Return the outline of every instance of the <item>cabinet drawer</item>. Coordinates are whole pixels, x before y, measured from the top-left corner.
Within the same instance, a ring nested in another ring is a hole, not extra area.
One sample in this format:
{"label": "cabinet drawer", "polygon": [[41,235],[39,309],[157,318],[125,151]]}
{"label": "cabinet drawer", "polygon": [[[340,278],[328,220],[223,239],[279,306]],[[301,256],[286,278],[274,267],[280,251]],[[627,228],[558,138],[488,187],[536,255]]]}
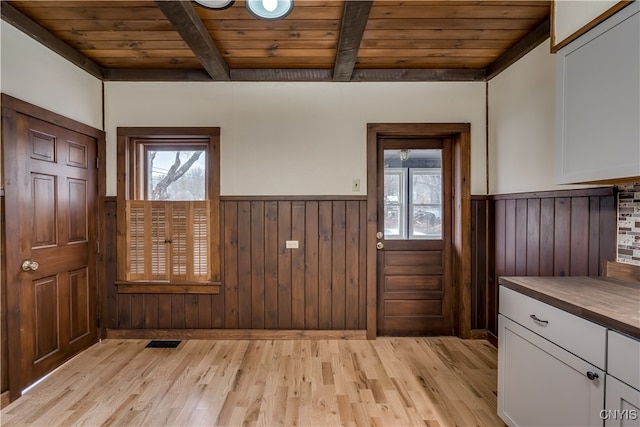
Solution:
{"label": "cabinet drawer", "polygon": [[640,341],[634,339],[616,332],[608,330],[608,339],[607,370],[609,374],[640,391]]}
{"label": "cabinet drawer", "polygon": [[572,353],[601,369],[605,369],[606,343],[607,332],[606,328],[589,321],[505,287],[501,285],[500,290],[499,309],[500,313]]}

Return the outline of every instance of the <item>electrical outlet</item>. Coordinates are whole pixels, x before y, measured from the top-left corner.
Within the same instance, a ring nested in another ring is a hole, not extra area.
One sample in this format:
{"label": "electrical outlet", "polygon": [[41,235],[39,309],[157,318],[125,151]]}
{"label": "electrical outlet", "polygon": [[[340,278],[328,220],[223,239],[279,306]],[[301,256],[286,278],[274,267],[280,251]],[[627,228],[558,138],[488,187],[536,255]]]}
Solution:
{"label": "electrical outlet", "polygon": [[299,248],[299,243],[296,239],[295,241],[291,240],[287,240],[286,243],[286,248],[292,249],[296,249]]}
{"label": "electrical outlet", "polygon": [[357,192],[361,191],[360,190],[360,179],[353,179],[352,182],[352,191]]}

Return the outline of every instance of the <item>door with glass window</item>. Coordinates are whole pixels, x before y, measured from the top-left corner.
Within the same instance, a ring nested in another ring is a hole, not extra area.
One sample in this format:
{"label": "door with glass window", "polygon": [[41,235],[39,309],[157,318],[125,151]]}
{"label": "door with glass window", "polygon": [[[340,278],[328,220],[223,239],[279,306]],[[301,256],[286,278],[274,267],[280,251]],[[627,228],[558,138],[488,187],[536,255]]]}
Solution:
{"label": "door with glass window", "polygon": [[453,335],[454,327],[451,263],[452,209],[452,175],[451,142],[448,138],[421,139],[405,138],[379,138],[378,143],[377,169],[378,185],[378,232],[376,236],[378,288],[378,334],[415,336],[432,335]]}

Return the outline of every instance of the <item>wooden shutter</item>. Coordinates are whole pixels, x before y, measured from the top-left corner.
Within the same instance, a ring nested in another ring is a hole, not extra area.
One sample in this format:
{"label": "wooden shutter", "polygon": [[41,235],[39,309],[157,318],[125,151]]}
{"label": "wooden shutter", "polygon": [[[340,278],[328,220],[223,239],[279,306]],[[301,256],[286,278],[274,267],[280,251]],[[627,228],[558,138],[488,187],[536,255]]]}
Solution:
{"label": "wooden shutter", "polygon": [[146,213],[151,217],[147,222],[147,226],[150,226],[149,241],[146,246],[150,248],[150,256],[146,258],[147,264],[148,278],[151,280],[167,280],[167,244],[165,240],[169,234],[165,204],[161,202],[146,202]]}
{"label": "wooden shutter", "polygon": [[144,207],[138,203],[131,204],[128,201],[126,205],[127,229],[126,241],[127,247],[127,255],[126,259],[127,267],[127,280],[140,280],[144,278],[145,270],[145,251],[144,232],[145,228],[144,213]]}
{"label": "wooden shutter", "polygon": [[171,277],[179,280],[186,281],[188,276],[188,264],[187,241],[188,237],[187,228],[187,209],[184,203],[171,203],[172,210],[171,215],[171,237],[172,241],[171,246]]}
{"label": "wooden shutter", "polygon": [[131,200],[126,202],[127,228],[127,281],[161,281],[173,283],[203,282],[211,280],[211,251],[210,246],[211,216],[210,201],[163,202],[159,201],[137,201]]}
{"label": "wooden shutter", "polygon": [[192,258],[193,262],[192,272],[193,270],[194,279],[203,280],[199,278],[211,278],[212,272],[210,267],[212,259],[210,252],[212,246],[210,238],[211,233],[210,220],[211,216],[210,211],[210,203],[208,202],[203,206],[194,206],[192,216],[193,222],[192,226],[193,234],[193,241],[192,242],[193,254]]}
{"label": "wooden shutter", "polygon": [[206,201],[191,201],[187,202],[171,202],[171,274],[171,280],[193,282],[207,281],[211,279],[210,256],[210,203]]}

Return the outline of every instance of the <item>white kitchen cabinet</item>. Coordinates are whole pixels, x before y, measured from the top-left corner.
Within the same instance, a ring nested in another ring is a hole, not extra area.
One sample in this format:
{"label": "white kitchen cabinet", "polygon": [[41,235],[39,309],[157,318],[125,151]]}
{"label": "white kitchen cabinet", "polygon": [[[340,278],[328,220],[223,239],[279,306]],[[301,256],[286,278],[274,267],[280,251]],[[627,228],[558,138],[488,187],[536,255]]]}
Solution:
{"label": "white kitchen cabinet", "polygon": [[609,329],[608,334],[607,357],[608,361],[607,366],[607,372],[611,375],[626,383],[636,389],[640,390],[640,340],[635,339]]}
{"label": "white kitchen cabinet", "polygon": [[605,419],[605,426],[640,426],[640,341],[609,329],[608,334],[607,357],[606,398],[605,410],[602,414],[602,418]]}
{"label": "white kitchen cabinet", "polygon": [[605,408],[601,414],[601,418],[605,420],[605,427],[611,427],[616,426],[621,427],[640,426],[640,391],[622,382],[611,375],[606,375],[606,401]]}
{"label": "white kitchen cabinet", "polygon": [[605,21],[561,49],[557,53],[557,71],[556,126],[557,130],[556,153],[556,179],[559,184],[617,180],[640,176],[640,1],[635,1]]}
{"label": "white kitchen cabinet", "polygon": [[498,381],[498,414],[508,426],[602,426],[602,419],[600,413],[604,404],[605,373],[601,370],[518,324],[501,314],[499,318]]}
{"label": "white kitchen cabinet", "polygon": [[603,426],[601,412],[604,407],[607,328],[508,288],[499,286],[498,349],[498,415],[510,426]]}

